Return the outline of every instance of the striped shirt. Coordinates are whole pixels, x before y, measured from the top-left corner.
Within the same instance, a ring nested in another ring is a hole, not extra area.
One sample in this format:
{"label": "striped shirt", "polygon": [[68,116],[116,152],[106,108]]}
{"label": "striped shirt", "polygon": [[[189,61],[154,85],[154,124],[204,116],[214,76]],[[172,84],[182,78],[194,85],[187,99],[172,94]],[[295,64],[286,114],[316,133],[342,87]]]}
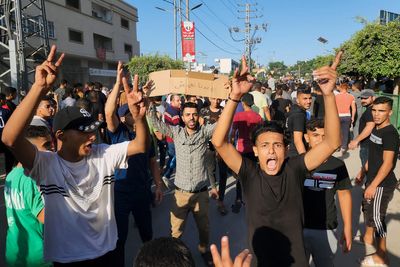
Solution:
{"label": "striped shirt", "polygon": [[184,127],[178,125],[174,126],[169,125],[157,119],[155,110],[153,109],[150,114],[150,121],[163,135],[170,136],[174,140],[176,155],[176,164],[175,185],[180,188],[187,191],[197,191],[208,185],[208,176],[205,162],[205,158],[208,142],[211,138],[216,124],[207,124],[198,127],[196,133],[189,135]]}

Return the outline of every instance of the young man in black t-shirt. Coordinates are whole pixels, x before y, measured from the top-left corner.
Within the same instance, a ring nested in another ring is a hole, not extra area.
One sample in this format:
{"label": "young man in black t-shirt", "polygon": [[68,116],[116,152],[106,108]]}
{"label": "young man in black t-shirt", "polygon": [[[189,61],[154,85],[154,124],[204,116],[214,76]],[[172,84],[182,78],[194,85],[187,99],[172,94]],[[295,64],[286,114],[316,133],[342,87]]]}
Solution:
{"label": "young man in black t-shirt", "polygon": [[252,251],[256,256],[258,266],[308,266],[305,254],[303,239],[303,211],[302,192],[305,174],[309,171],[315,169],[325,161],[340,145],[340,128],[339,119],[333,92],[336,80],[336,68],[340,60],[341,53],[339,53],[331,67],[325,66],[313,72],[314,77],[320,81],[320,86],[324,95],[326,115],[324,120],[330,123],[325,125],[326,137],[321,143],[304,154],[290,158],[286,157],[286,150],[287,142],[283,128],[277,122],[267,122],[252,133],[253,151],[258,158],[259,164],[243,157],[225,137],[229,131],[236,107],[241,97],[251,89],[254,79],[248,72],[247,64],[245,58],[242,59],[242,69],[240,73],[236,70],[233,77],[231,91],[212,138],[212,142],[217,151],[225,162],[238,177],[241,182],[245,201],[247,205],[246,213],[248,228],[248,236]]}
{"label": "young man in black t-shirt", "polygon": [[359,133],[357,137],[352,140],[348,145],[349,149],[355,149],[359,144],[360,148],[359,154],[361,162],[361,168],[357,176],[358,177],[365,175],[365,171],[364,166],[368,159],[368,154],[369,138],[372,131],[375,126],[373,119],[372,112],[372,104],[375,98],[375,94],[373,90],[369,89],[365,89],[361,91],[359,98],[361,99],[361,105],[367,109],[364,112],[361,116],[359,121],[358,130]]}
{"label": "young man in black t-shirt", "polygon": [[286,123],[286,127],[290,134],[290,141],[288,155],[289,157],[299,155],[306,152],[305,142],[304,137],[306,130],[305,128],[307,116],[305,111],[310,108],[312,101],[311,90],[306,86],[297,89],[297,99],[296,97],[297,104],[292,106],[287,118]]}
{"label": "young man in black t-shirt", "polygon": [[[341,241],[344,253],[350,251],[352,242],[352,209],[351,184],[345,163],[340,159],[330,156],[323,164],[307,175],[304,184],[303,204],[304,206],[304,241],[307,258],[311,256],[316,267],[333,266],[333,262],[338,246],[338,241],[336,235],[336,229],[338,225],[336,205],[335,204],[335,195],[337,195],[339,201],[343,222],[343,232],[341,236]],[[312,119],[306,124],[307,131],[305,138],[311,149],[320,144],[323,140],[325,135],[324,126],[324,121],[321,119]]]}
{"label": "young man in black t-shirt", "polygon": [[[396,165],[399,146],[399,135],[395,127],[390,124],[390,116],[392,113],[393,100],[387,97],[379,97],[373,101],[372,112],[373,119],[376,126],[372,131],[370,136],[368,160],[365,167],[367,174],[365,185],[364,199],[362,205],[366,223],[366,231],[363,238],[364,243],[376,246],[376,253],[365,257],[361,263],[364,266],[370,266],[374,264],[389,264],[387,255],[386,244],[386,240],[387,232],[385,220],[388,205],[393,196],[394,190],[397,184],[397,180],[393,171]],[[361,183],[364,177],[360,177],[357,182]]]}

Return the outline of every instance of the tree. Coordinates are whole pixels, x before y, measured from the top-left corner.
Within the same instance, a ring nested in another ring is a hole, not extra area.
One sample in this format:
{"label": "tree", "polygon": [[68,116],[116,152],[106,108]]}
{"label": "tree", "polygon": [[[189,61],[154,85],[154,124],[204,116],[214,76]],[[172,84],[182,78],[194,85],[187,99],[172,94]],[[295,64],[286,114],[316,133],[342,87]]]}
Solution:
{"label": "tree", "polygon": [[278,61],[274,62],[270,62],[268,65],[268,68],[270,72],[273,72],[273,75],[277,75],[280,76],[286,74],[287,70],[287,66],[285,65],[283,61]]}
{"label": "tree", "polygon": [[185,64],[181,61],[172,59],[169,56],[156,54],[155,55],[151,55],[137,56],[133,57],[128,64],[128,68],[131,74],[139,74],[139,80],[140,84],[144,84],[148,80],[148,76],[151,72],[170,69],[183,69]]}
{"label": "tree", "polygon": [[367,24],[364,28],[351,37],[351,39],[344,43],[341,48],[345,50],[339,69],[339,71],[346,73],[356,73],[371,78],[377,78],[384,77],[393,78],[400,77],[400,21],[394,21],[384,25],[376,23]]}

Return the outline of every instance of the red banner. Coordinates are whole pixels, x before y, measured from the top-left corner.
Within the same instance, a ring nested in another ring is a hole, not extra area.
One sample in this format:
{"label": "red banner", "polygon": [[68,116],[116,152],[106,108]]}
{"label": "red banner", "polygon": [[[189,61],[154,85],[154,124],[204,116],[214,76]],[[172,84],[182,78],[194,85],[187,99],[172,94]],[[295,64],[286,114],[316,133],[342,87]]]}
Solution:
{"label": "red banner", "polygon": [[188,62],[195,62],[195,33],[194,22],[186,21],[182,21],[181,29],[182,43],[182,55],[183,61]]}

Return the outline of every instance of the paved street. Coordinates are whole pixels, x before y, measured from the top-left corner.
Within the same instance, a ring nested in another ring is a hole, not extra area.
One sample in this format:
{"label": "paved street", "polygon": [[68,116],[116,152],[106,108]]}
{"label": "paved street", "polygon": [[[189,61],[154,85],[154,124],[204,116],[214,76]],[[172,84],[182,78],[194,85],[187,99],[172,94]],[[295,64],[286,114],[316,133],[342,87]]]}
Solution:
{"label": "paved street", "polygon": [[[246,248],[246,226],[243,208],[239,214],[230,213],[222,218],[217,211],[215,200],[211,200],[209,214],[211,219],[210,223],[211,233],[211,242],[219,242],[221,236],[226,235],[230,237],[232,255],[236,255],[241,250]],[[398,234],[400,231],[400,192],[396,190],[394,197],[389,206],[388,215],[388,247],[390,254],[391,266],[400,266],[400,246]],[[171,202],[171,195],[166,195],[162,204],[153,210],[153,228],[155,237],[165,236],[169,234],[169,209]],[[197,232],[193,218],[190,216],[183,239],[192,251],[196,262],[196,266],[203,266],[202,260],[196,249],[198,238]],[[335,260],[337,266],[353,267],[358,266],[357,260],[364,255],[365,251],[363,246],[354,242],[351,253],[345,255],[339,252]],[[360,207],[362,191],[360,187],[354,187],[352,192],[353,196],[353,227],[355,235],[359,235],[360,228],[363,229],[363,219],[360,215]],[[132,221],[130,233],[127,241],[126,254],[126,266],[131,266],[134,258],[140,246],[139,237]],[[0,266],[4,266],[5,219],[4,208],[3,188],[1,186],[0,209],[0,220],[1,224],[0,235]],[[349,156],[345,160],[350,176],[353,178],[360,165],[358,157],[358,151],[351,151]],[[235,198],[234,182],[233,178],[228,179],[228,186],[226,198],[226,204],[229,208]],[[396,170],[397,177],[400,177],[400,167],[398,162]]]}

